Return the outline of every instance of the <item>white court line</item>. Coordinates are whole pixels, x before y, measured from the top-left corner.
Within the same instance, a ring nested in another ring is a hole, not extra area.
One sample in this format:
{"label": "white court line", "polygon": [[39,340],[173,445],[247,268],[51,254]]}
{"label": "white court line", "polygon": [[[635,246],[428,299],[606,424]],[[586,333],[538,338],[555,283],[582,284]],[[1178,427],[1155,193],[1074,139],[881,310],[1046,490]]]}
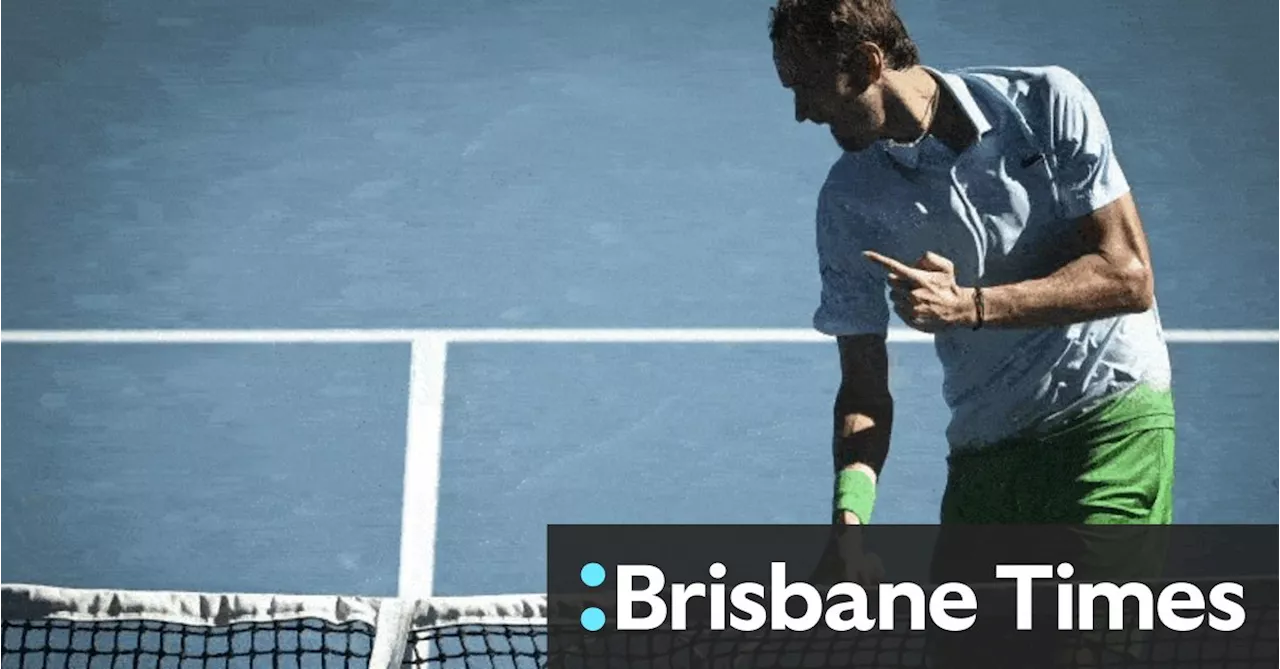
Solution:
{"label": "white court line", "polygon": [[447,342],[437,337],[421,337],[412,340],[408,404],[398,590],[400,598],[429,598],[433,590],[443,416],[447,359]]}
{"label": "white court line", "polygon": [[123,329],[119,330],[12,330],[0,332],[0,341],[8,343],[55,344],[281,344],[304,343],[336,344],[341,343],[409,343],[419,338],[435,336],[434,330],[382,329],[174,329],[135,330]]}
{"label": "white court line", "polygon": [[1165,339],[1171,343],[1209,343],[1213,344],[1228,343],[1267,343],[1280,342],[1280,330],[1267,330],[1197,329],[1187,330],[1165,330]]}
{"label": "white court line", "polygon": [[[9,344],[338,344],[410,343],[421,339],[458,343],[754,343],[771,344],[832,342],[832,338],[810,329],[694,328],[579,329],[531,328],[527,329],[322,329],[266,330],[12,330],[0,332],[0,341]],[[1244,329],[1174,329],[1164,331],[1170,343],[1224,344],[1229,343],[1280,343],[1280,330]],[[905,328],[890,328],[888,340],[894,343],[931,343],[933,336]]]}

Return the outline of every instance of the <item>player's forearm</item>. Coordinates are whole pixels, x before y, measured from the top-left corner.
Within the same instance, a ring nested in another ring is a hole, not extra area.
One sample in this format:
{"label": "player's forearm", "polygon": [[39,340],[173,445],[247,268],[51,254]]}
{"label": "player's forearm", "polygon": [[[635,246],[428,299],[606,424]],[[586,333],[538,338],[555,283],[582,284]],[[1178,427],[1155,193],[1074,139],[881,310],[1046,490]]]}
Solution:
{"label": "player's forearm", "polygon": [[868,523],[874,502],[876,481],[887,457],[893,416],[893,404],[888,385],[888,358],[884,337],[880,335],[841,336],[838,341],[841,360],[841,383],[833,409],[833,425],[834,497],[833,520],[839,524]]}
{"label": "player's forearm", "polygon": [[[1011,284],[983,288],[983,326],[1019,328],[1062,325],[1148,310],[1154,302],[1151,269],[1135,258],[1108,258],[1100,254],[1087,254],[1068,264],[1047,277]],[[973,319],[976,324],[976,304]]]}
{"label": "player's forearm", "polygon": [[874,503],[876,483],[888,455],[893,413],[891,400],[887,398],[869,403],[858,403],[856,407],[837,407],[833,441],[833,454],[836,483],[835,506],[832,519],[838,525],[866,524],[870,510]]}
{"label": "player's forearm", "polygon": [[836,472],[850,467],[863,468],[874,478],[878,477],[886,462],[889,451],[893,417],[893,403],[891,398],[885,397],[850,405],[837,406],[833,436],[833,463]]}

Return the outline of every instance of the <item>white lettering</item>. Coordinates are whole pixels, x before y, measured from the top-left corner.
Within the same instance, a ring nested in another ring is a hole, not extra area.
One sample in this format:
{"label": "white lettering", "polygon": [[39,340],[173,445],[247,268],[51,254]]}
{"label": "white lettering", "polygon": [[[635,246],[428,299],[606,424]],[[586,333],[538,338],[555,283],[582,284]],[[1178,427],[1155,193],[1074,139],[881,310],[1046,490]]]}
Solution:
{"label": "white lettering", "polygon": [[[819,593],[814,587],[806,583],[787,583],[785,576],[786,564],[781,562],[774,562],[771,567],[772,619],[772,630],[803,631],[811,630],[822,618],[822,601]],[[786,604],[792,597],[799,597],[805,601],[805,612],[800,618],[792,618],[786,610]]]}
{"label": "white lettering", "polygon": [[1209,599],[1211,606],[1226,614],[1226,619],[1211,614],[1209,618],[1211,627],[1218,631],[1236,631],[1245,623],[1245,612],[1241,602],[1228,599],[1226,595],[1231,594],[1241,599],[1243,598],[1243,587],[1240,583],[1228,582],[1216,585],[1210,590]]}
{"label": "white lettering", "polygon": [[687,630],[687,606],[689,599],[706,596],[706,584],[698,583],[689,584],[675,583],[672,586],[672,628],[676,630]]}
{"label": "white lettering", "polygon": [[[1193,631],[1201,626],[1205,617],[1203,611],[1205,604],[1203,593],[1196,587],[1190,583],[1178,582],[1169,585],[1162,590],[1159,596],[1157,604],[1159,618],[1164,626],[1171,630],[1179,632]],[[1189,618],[1178,615],[1178,610],[1193,610],[1200,614]],[[1181,600],[1176,599],[1180,594],[1186,597]]]}
{"label": "white lettering", "polygon": [[882,630],[894,630],[895,610],[895,602],[898,597],[907,597],[910,602],[911,621],[910,630],[925,630],[925,596],[921,587],[913,583],[899,583],[897,584],[881,584],[880,589],[880,606],[879,615]]}
{"label": "white lettering", "polygon": [[[953,632],[959,632],[969,629],[975,622],[977,605],[975,593],[968,586],[958,583],[945,583],[938,587],[930,597],[930,615],[937,626],[946,631]],[[974,612],[969,615],[961,617],[954,617],[949,613],[949,609],[956,609]],[[948,595],[958,595],[958,601],[948,601]]]}
{"label": "white lettering", "polygon": [[1053,574],[1053,568],[1048,565],[996,565],[996,578],[1001,579],[1016,578],[1016,627],[1019,631],[1032,629],[1032,600],[1031,581],[1035,579],[1050,578]]}
{"label": "white lettering", "polygon": [[[740,583],[733,588],[730,594],[731,602],[735,609],[746,614],[746,618],[740,617],[736,613],[731,615],[730,622],[734,630],[747,632],[756,631],[762,628],[767,620],[767,612],[763,603],[765,588],[761,583]],[[752,595],[759,600],[751,599]]]}
{"label": "white lettering", "polygon": [[[648,565],[619,565],[617,570],[620,587],[618,593],[618,629],[622,631],[653,630],[660,626],[667,614],[666,605],[657,595],[663,588],[665,579],[661,570],[656,567]],[[648,604],[651,612],[647,617],[635,618],[633,609],[636,604]],[[649,586],[642,590],[636,590],[633,581],[639,577],[647,580]]]}
{"label": "white lettering", "polygon": [[1139,602],[1139,630],[1149,630],[1153,629],[1153,594],[1146,585],[1134,581],[1121,586],[1113,583],[1080,584],[1079,589],[1080,598],[1079,613],[1079,629],[1089,631],[1094,629],[1095,600],[1099,597],[1105,598],[1109,603],[1108,618],[1108,630],[1124,630],[1124,600],[1133,597]]}
{"label": "white lettering", "polygon": [[[827,627],[834,631],[843,632],[854,630],[864,632],[872,630],[876,624],[876,620],[868,616],[868,600],[866,592],[861,586],[853,583],[837,583],[828,590],[827,601],[829,605],[825,618]],[[832,600],[838,598],[848,598],[847,602],[831,604]],[[846,612],[852,615],[845,617]]]}

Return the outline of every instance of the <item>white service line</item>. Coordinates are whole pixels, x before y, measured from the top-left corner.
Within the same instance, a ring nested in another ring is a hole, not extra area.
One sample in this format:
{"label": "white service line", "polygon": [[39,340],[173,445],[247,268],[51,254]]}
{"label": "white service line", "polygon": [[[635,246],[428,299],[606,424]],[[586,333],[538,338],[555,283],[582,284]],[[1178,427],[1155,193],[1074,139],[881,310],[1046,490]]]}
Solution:
{"label": "white service line", "polygon": [[[582,329],[532,328],[528,329],[310,329],[288,330],[12,330],[0,332],[0,341],[9,344],[352,344],[409,343],[426,339],[460,343],[516,344],[529,343],[644,343],[665,344],[688,343],[743,343],[747,344],[828,343],[832,338],[810,329],[709,328],[705,329],[617,328]],[[1173,329],[1165,331],[1166,339],[1172,343],[1220,344],[1235,343],[1280,343],[1280,330],[1244,329]],[[890,343],[931,343],[933,336],[906,328],[890,328],[888,339]]]}
{"label": "white service line", "polygon": [[[697,328],[541,328],[537,329],[463,329],[441,330],[441,335],[456,343],[561,343],[570,344],[593,343],[814,343],[834,342],[833,338],[809,329]],[[889,338],[899,341],[931,341],[933,337],[909,330],[892,330]]]}
{"label": "white service line", "polygon": [[1165,330],[1165,339],[1171,343],[1188,343],[1211,344],[1240,343],[1273,343],[1280,342],[1280,330],[1188,329]]}
{"label": "white service line", "polygon": [[438,337],[423,336],[412,340],[406,439],[398,590],[400,597],[413,598],[429,597],[433,590],[443,417],[448,342]]}
{"label": "white service line", "polygon": [[3,343],[56,344],[273,344],[408,343],[419,337],[435,335],[433,330],[395,329],[199,329],[192,330],[173,329],[154,329],[150,330],[11,330],[0,333]]}

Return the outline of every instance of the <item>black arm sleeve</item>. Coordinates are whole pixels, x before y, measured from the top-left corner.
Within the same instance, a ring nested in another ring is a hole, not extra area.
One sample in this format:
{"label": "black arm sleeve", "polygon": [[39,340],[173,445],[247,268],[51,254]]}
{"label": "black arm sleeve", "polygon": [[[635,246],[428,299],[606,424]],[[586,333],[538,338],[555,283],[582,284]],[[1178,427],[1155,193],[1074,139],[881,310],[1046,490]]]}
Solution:
{"label": "black arm sleeve", "polygon": [[[888,456],[894,411],[893,402],[888,386],[888,361],[885,340],[883,336],[852,336],[838,338],[841,366],[841,382],[834,405],[833,418],[833,464],[836,472],[855,463],[865,463],[879,475]],[[859,414],[870,419],[874,425],[846,437],[847,426],[854,416]]]}

